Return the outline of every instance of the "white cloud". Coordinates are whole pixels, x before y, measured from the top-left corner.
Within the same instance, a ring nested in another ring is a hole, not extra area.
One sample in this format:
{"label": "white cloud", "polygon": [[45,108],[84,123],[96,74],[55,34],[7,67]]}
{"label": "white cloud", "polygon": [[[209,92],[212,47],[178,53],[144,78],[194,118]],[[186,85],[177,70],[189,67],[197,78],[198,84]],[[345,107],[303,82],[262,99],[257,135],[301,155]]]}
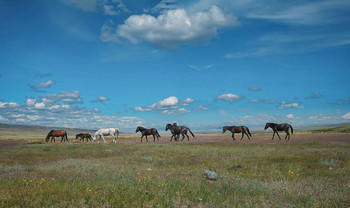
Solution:
{"label": "white cloud", "polygon": [[149,105],[145,107],[135,107],[134,110],[137,111],[148,112],[146,111],[161,110],[167,108],[173,108],[178,106],[178,98],[174,96],[172,96],[165,99],[151,105]]}
{"label": "white cloud", "polygon": [[161,114],[165,114],[169,115],[176,114],[182,114],[191,112],[191,111],[184,108],[176,108],[174,109],[169,109],[168,111],[168,109],[161,112]]}
{"label": "white cloud", "polygon": [[[173,96],[172,96],[162,100],[158,101],[158,102],[151,105],[149,105],[145,107],[139,107],[139,106],[134,108],[135,111],[142,112],[157,111],[161,111],[161,114],[168,114],[166,115],[175,114],[179,114],[188,113],[192,111],[184,108],[179,108],[179,101],[177,97]],[[186,106],[190,103],[194,102],[195,100],[191,98],[186,98],[185,100],[181,102],[181,105]]]}
{"label": "white cloud", "polygon": [[195,100],[191,98],[186,98],[185,100],[181,101],[181,105],[186,106],[187,106],[191,103],[195,102]]}
{"label": "white cloud", "polygon": [[201,41],[206,41],[216,37],[218,28],[238,25],[238,22],[236,18],[233,14],[226,14],[221,9],[216,6],[212,6],[208,11],[200,11],[193,14],[189,14],[183,9],[176,9],[168,10],[156,17],[147,14],[139,15],[133,15],[128,18],[123,25],[119,25],[114,33],[113,32],[109,25],[103,25],[101,32],[101,41],[110,41],[119,43],[121,39],[128,39],[131,43],[136,44],[143,40],[146,40],[157,47],[171,50],[175,49],[178,45]]}
{"label": "white cloud", "polygon": [[40,99],[30,98],[22,105],[12,102],[4,102],[0,101],[0,121],[10,124],[17,124],[38,125],[53,126],[64,127],[89,128],[96,129],[100,127],[132,128],[135,126],[146,123],[143,119],[136,117],[119,117],[112,115],[103,115],[98,112],[98,109],[88,109],[72,106],[65,104],[46,104],[43,102],[34,102],[34,100],[38,101]]}
{"label": "white cloud", "polygon": [[45,96],[42,100],[45,104],[53,104],[59,101],[67,103],[83,103],[83,101],[81,97],[80,96],[80,91],[75,91],[67,92],[63,91],[58,94],[49,94]]}
{"label": "white cloud", "polygon": [[272,104],[276,102],[274,99],[267,100],[263,99],[259,100],[255,99],[251,99],[250,102],[252,103],[256,103],[260,102],[266,104]]}
{"label": "white cloud", "polygon": [[287,113],[286,118],[290,119],[293,119],[294,118],[294,114],[288,114]]}
{"label": "white cloud", "polygon": [[103,96],[100,96],[100,97],[96,99],[91,101],[92,102],[101,102],[101,103],[105,101],[110,100],[110,99]]}
{"label": "white cloud", "polygon": [[295,102],[291,103],[286,103],[288,102],[283,101],[280,106],[277,107],[280,109],[292,108],[296,108],[301,109],[305,107],[303,106],[302,106]]}
{"label": "white cloud", "polygon": [[53,80],[48,80],[50,81],[45,82],[30,86],[30,88],[36,91],[40,92],[44,92],[45,91],[39,90],[37,89],[44,88],[50,88],[53,84],[57,83]]}
{"label": "white cloud", "polygon": [[209,108],[205,106],[201,105],[195,108],[192,109],[194,110],[208,110]]}
{"label": "white cloud", "polygon": [[341,118],[346,119],[350,119],[350,112],[347,113],[342,116],[341,117]]}
{"label": "white cloud", "polygon": [[242,97],[234,94],[223,94],[215,98],[218,100],[220,100],[232,102],[237,101],[241,99],[242,99]]}

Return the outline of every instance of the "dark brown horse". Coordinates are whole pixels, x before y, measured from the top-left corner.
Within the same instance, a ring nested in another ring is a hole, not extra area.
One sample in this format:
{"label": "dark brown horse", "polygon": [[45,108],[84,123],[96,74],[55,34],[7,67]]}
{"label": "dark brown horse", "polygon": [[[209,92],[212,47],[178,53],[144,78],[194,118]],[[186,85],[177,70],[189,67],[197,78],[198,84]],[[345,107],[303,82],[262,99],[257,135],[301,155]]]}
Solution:
{"label": "dark brown horse", "polygon": [[152,135],[154,139],[153,143],[154,141],[155,143],[155,138],[157,138],[158,142],[160,137],[161,137],[158,132],[157,129],[153,128],[149,129],[143,128],[145,127],[138,126],[135,131],[135,133],[139,132],[140,131],[142,135],[141,137],[141,141],[142,143],[142,139],[145,135],[146,137],[146,138],[147,143],[148,141],[147,135]]}
{"label": "dark brown horse", "polygon": [[92,141],[92,136],[90,134],[86,133],[81,133],[76,135],[76,139],[80,138],[80,142],[82,139],[84,143],[84,138],[86,138],[87,143],[90,138],[90,141]]}
{"label": "dark brown horse", "polygon": [[165,131],[170,130],[172,134],[171,138],[171,142],[173,137],[174,137],[174,140],[177,141],[178,141],[180,134],[182,135],[182,141],[184,140],[185,136],[188,138],[188,142],[189,141],[189,137],[187,133],[188,132],[190,132],[193,137],[194,138],[195,138],[194,134],[192,132],[188,127],[184,126],[178,126],[177,123],[173,123],[173,124],[168,123],[166,126]]}
{"label": "dark brown horse", "polygon": [[280,135],[279,137],[278,131],[284,131],[286,134],[285,139],[285,141],[288,135],[288,140],[290,140],[289,127],[291,130],[292,135],[293,133],[293,129],[291,125],[286,123],[281,124],[271,123],[266,123],[264,130],[265,130],[270,127],[273,131],[273,135],[272,139],[273,141],[275,133],[277,134],[280,140],[281,140]]}
{"label": "dark brown horse", "polygon": [[227,129],[228,130],[232,132],[232,137],[234,141],[235,139],[234,134],[237,133],[242,133],[241,141],[244,136],[244,134],[248,137],[249,141],[250,139],[251,134],[248,127],[244,126],[224,126],[223,129],[222,133],[225,133]]}
{"label": "dark brown horse", "polygon": [[53,138],[54,141],[55,143],[55,137],[61,137],[61,142],[67,140],[67,142],[69,142],[68,140],[66,131],[62,130],[51,130],[48,134],[46,138],[46,142],[48,142],[51,136],[51,143]]}

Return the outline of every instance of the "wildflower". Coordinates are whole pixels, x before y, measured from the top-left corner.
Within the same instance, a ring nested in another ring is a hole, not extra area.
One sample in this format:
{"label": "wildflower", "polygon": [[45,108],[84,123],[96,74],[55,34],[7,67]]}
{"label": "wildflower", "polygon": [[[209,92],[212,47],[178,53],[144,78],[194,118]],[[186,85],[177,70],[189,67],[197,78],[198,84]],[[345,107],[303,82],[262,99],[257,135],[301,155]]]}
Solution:
{"label": "wildflower", "polygon": [[93,190],[89,189],[89,193],[90,192]]}
{"label": "wildflower", "polygon": [[45,182],[45,179],[41,178],[41,181],[44,182]]}
{"label": "wildflower", "polygon": [[34,181],[30,180],[31,183]]}
{"label": "wildflower", "polygon": [[188,179],[188,177],[185,177],[186,182]]}
{"label": "wildflower", "polygon": [[50,179],[53,181],[56,179],[52,178]]}

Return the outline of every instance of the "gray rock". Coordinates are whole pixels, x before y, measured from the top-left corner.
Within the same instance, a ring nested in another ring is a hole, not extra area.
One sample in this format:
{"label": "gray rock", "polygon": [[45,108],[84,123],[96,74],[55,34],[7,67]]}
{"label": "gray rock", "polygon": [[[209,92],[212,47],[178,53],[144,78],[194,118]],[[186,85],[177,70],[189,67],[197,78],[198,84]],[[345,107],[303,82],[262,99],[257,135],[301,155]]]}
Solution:
{"label": "gray rock", "polygon": [[206,175],[207,179],[213,180],[217,180],[218,176],[217,173],[214,172],[209,170],[205,170],[204,174]]}

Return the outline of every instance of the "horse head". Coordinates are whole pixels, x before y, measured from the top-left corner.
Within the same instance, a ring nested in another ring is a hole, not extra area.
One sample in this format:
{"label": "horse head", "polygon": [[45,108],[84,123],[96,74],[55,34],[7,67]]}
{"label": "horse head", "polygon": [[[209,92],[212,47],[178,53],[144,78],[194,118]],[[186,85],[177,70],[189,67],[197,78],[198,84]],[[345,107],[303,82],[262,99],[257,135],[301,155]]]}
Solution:
{"label": "horse head", "polygon": [[166,131],[170,129],[171,129],[172,126],[169,122],[166,126],[165,131]]}
{"label": "horse head", "polygon": [[270,123],[266,123],[266,126],[265,124],[264,130],[265,130],[270,127]]}
{"label": "horse head", "polygon": [[49,138],[53,135],[54,130],[51,130],[48,134],[46,138],[46,142],[49,142]]}
{"label": "horse head", "polygon": [[224,134],[228,128],[227,126],[223,126],[222,134],[223,133]]}
{"label": "horse head", "polygon": [[142,127],[140,126],[138,126],[135,131],[135,133],[140,132],[138,131],[142,131]]}

